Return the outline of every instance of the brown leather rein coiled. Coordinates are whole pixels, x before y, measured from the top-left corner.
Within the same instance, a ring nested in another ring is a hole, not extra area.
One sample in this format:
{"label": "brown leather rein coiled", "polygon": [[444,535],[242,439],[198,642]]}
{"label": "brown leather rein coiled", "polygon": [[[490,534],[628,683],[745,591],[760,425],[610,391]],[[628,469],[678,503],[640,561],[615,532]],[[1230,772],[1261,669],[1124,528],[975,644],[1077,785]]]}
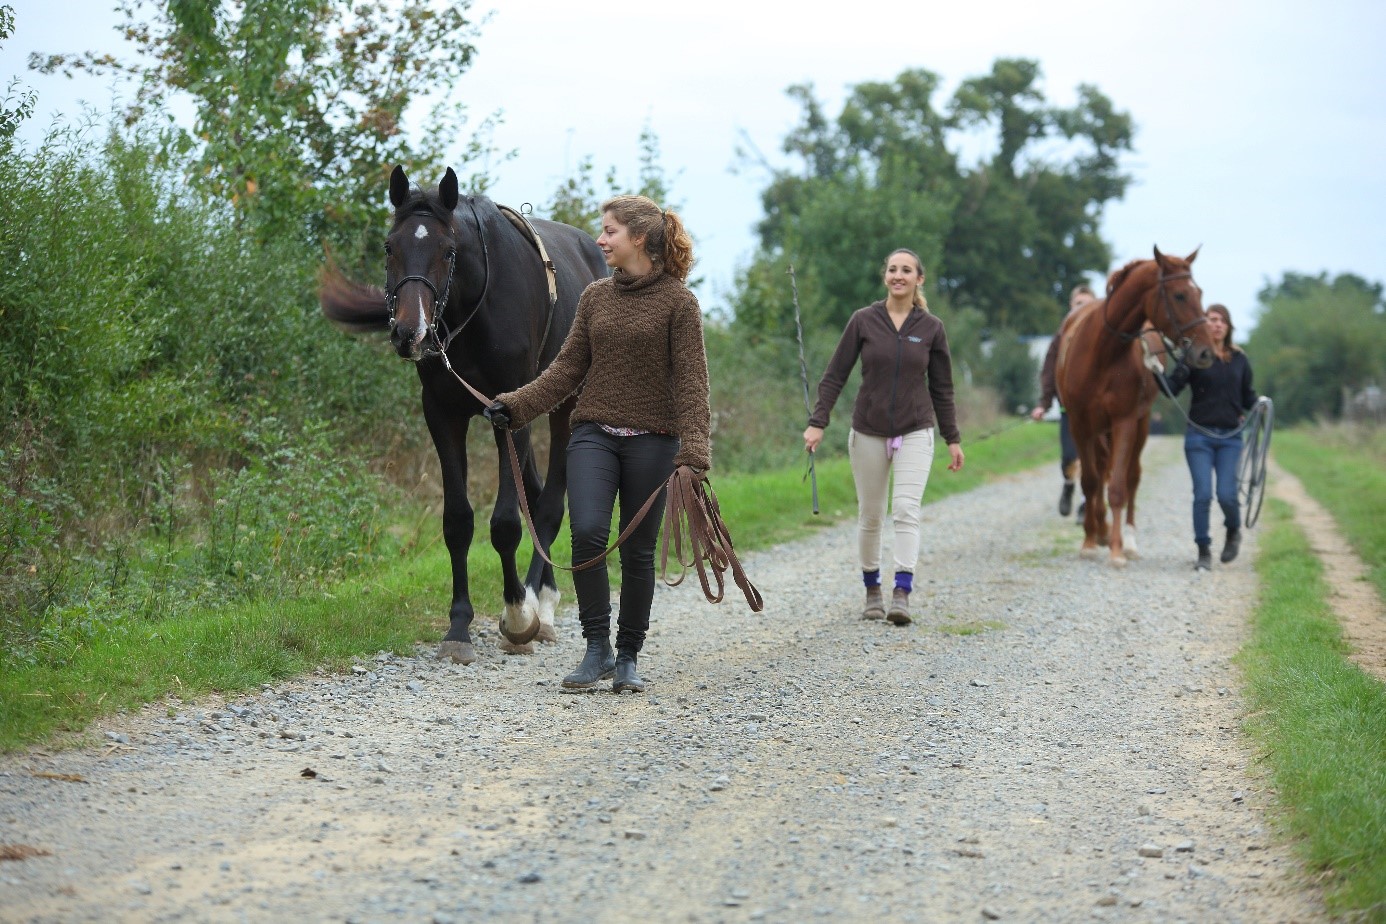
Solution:
{"label": "brown leather rein coiled", "polygon": [[[720,603],[726,591],[724,573],[729,569],[753,613],[764,609],[763,597],[746,574],[735,553],[733,542],[707,475],[688,466],[678,466],[665,482],[653,492],[615,541],[598,556],[579,565],[565,566],[552,561],[538,538],[529,509],[521,475],[521,467],[511,431],[507,427],[505,434],[518,499],[535,550],[552,566],[566,571],[577,572],[597,566],[624,542],[650,511],[662,490],[667,492],[664,532],[660,563],[660,577],[669,587],[681,584],[690,568],[696,569],[704,595],[709,602]],[[445,368],[485,407],[493,402],[464,380],[453,368],[444,351],[441,355]],[[670,580],[668,574],[670,545],[680,569],[677,579]]]}

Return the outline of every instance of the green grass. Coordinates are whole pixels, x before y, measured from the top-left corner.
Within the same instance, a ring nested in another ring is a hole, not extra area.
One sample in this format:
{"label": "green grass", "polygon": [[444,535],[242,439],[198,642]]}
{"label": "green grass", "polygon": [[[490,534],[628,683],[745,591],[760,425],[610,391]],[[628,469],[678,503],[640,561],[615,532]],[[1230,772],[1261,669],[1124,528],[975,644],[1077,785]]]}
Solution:
{"label": "green grass", "polygon": [[1275,433],[1271,451],[1275,460],[1299,478],[1310,495],[1328,510],[1352,547],[1363,560],[1379,595],[1386,600],[1386,429],[1336,426],[1320,426]]}
{"label": "green grass", "polygon": [[[409,652],[417,642],[435,642],[445,630],[451,566],[440,538],[373,573],[335,584],[331,592],[242,606],[186,611],[166,620],[122,622],[99,632],[62,662],[19,666],[0,675],[0,751],[9,751],[68,732],[79,732],[97,717],[135,708],[173,694],[189,699],[215,692],[233,694],[322,666],[338,667],[381,650]],[[852,479],[845,459],[820,465],[818,476],[822,516],[812,516],[802,468],[744,475],[713,470],[714,488],[739,552],[762,548],[800,536],[856,513]],[[976,487],[987,479],[1052,461],[1057,449],[1051,426],[1020,426],[966,448],[968,457],[963,473],[946,472],[946,452],[941,448],[926,494],[926,502]],[[479,622],[494,619],[501,598],[499,567],[484,535],[477,535],[470,556],[471,591]],[[563,564],[572,560],[565,528],[552,553]],[[559,582],[571,601],[571,582],[564,573]],[[526,542],[521,561],[529,560]]]}
{"label": "green grass", "polygon": [[1005,622],[993,620],[952,622],[956,617],[950,615],[945,617],[948,621],[936,627],[940,633],[961,636],[967,636],[981,634],[989,631],[1007,628]]}
{"label": "green grass", "polygon": [[1341,632],[1329,606],[1322,566],[1284,503],[1268,499],[1256,567],[1261,579],[1261,593],[1254,619],[1253,637],[1239,657],[1246,675],[1253,714],[1246,724],[1266,752],[1266,763],[1281,802],[1284,825],[1297,840],[1310,867],[1325,872],[1326,897],[1331,911],[1368,920],[1386,920],[1386,687],[1347,660]]}

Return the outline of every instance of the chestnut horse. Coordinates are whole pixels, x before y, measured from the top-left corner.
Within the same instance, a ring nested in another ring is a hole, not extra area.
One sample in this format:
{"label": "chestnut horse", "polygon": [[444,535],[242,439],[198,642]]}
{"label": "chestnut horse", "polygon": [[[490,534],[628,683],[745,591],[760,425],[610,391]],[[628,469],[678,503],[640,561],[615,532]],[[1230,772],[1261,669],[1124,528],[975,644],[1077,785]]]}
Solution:
{"label": "chestnut horse", "polygon": [[[1215,357],[1198,289],[1190,269],[1198,250],[1183,259],[1162,254],[1156,246],[1153,260],[1135,260],[1110,276],[1105,299],[1088,304],[1065,320],[1058,335],[1061,339],[1056,370],[1056,386],[1081,460],[1081,484],[1086,503],[1082,557],[1095,558],[1099,544],[1107,544],[1111,566],[1124,567],[1129,557],[1137,557],[1134,528],[1135,498],[1141,475],[1140,456],[1149,433],[1151,407],[1159,389],[1153,375],[1143,362],[1142,335],[1157,332],[1191,367],[1207,368]],[[1131,534],[1129,544],[1124,539],[1121,524],[1123,513]],[[1106,521],[1109,504],[1112,514],[1110,527]]]}

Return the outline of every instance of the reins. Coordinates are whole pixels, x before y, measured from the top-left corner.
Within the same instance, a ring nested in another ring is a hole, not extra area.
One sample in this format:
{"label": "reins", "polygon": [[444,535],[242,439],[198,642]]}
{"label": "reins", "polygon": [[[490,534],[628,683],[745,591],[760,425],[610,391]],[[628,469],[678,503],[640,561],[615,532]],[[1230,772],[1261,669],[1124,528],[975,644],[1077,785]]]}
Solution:
{"label": "reins", "polygon": [[[538,537],[528,505],[521,474],[521,465],[512,432],[507,428],[505,432],[512,473],[521,510],[535,549],[550,566],[571,572],[583,571],[600,564],[627,539],[652,508],[661,491],[667,490],[665,526],[661,556],[661,577],[668,586],[678,586],[685,578],[689,568],[696,568],[705,597],[712,603],[722,602],[725,588],[724,572],[730,569],[752,612],[762,612],[764,599],[745,573],[735,553],[732,540],[706,474],[686,466],[678,466],[665,482],[653,492],[615,541],[598,556],[579,565],[565,566],[554,562]],[[493,401],[470,384],[455,371],[444,351],[442,358],[445,367],[463,387],[485,407]],[[675,580],[668,579],[668,560],[671,543],[681,571]],[[709,580],[708,567],[716,584],[715,593]]]}

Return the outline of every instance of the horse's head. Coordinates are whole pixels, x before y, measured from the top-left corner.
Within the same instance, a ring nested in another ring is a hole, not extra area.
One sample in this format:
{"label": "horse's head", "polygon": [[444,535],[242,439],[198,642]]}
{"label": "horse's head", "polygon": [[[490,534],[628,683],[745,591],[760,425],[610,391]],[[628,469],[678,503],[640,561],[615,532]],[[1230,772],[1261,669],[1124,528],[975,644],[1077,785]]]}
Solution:
{"label": "horse's head", "polygon": [[1177,350],[1182,352],[1183,360],[1195,368],[1208,368],[1213,361],[1215,345],[1208,327],[1201,300],[1201,290],[1193,280],[1191,266],[1199,250],[1184,258],[1165,255],[1155,246],[1154,255],[1158,275],[1157,284],[1145,301],[1146,320]]}
{"label": "horse's head", "polygon": [[442,350],[438,327],[451,297],[458,256],[458,227],[452,213],[459,201],[458,180],[453,170],[449,167],[435,195],[411,191],[409,180],[401,166],[396,166],[390,179],[390,200],[395,209],[394,224],[386,240],[386,291],[391,343],[401,357],[414,361]]}

